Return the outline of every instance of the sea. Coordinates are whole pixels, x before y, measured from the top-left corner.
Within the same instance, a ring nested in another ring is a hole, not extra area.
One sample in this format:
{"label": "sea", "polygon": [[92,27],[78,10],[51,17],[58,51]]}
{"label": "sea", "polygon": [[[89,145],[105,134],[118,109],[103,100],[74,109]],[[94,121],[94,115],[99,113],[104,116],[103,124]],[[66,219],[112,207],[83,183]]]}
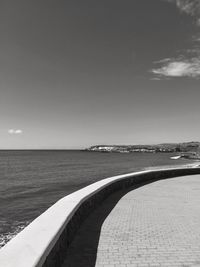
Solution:
{"label": "sea", "polygon": [[0,248],[4,245],[39,215],[61,198],[73,192],[99,180],[115,175],[133,172],[151,167],[188,164],[192,162],[184,159],[173,160],[169,157],[177,155],[173,153],[106,153],[72,150],[1,150],[0,153]]}

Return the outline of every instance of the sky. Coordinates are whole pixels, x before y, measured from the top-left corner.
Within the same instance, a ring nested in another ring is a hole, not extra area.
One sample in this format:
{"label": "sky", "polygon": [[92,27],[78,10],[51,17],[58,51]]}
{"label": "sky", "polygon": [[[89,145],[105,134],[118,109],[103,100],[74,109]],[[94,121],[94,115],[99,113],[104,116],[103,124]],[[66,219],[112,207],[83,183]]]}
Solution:
{"label": "sky", "polygon": [[152,144],[168,142],[200,141],[200,121],[200,0],[87,0],[41,0],[0,0],[0,149],[78,149],[97,144]]}

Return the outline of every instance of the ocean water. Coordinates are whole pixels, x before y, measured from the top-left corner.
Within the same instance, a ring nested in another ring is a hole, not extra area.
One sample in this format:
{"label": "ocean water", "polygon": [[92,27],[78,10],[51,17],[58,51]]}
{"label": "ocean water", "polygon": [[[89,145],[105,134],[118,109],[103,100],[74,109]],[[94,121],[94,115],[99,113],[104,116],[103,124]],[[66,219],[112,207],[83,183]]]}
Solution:
{"label": "ocean water", "polygon": [[191,163],[191,161],[183,160],[172,160],[169,158],[175,154],[168,153],[132,153],[128,154],[112,153],[86,152],[81,151],[53,150],[37,150],[35,151],[0,151],[0,247],[2,246],[20,231],[33,220],[59,199],[89,184],[107,177],[139,170],[152,166],[158,166]]}

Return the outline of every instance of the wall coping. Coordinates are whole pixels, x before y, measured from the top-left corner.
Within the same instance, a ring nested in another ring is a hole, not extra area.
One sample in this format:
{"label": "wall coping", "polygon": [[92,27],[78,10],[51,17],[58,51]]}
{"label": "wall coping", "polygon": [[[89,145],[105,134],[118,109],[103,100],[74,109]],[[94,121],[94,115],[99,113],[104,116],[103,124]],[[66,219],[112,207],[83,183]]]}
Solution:
{"label": "wall coping", "polygon": [[17,235],[7,243],[4,247],[0,249],[0,266],[5,267],[39,267],[43,266],[44,262],[71,218],[83,202],[104,188],[118,181],[132,177],[132,178],[149,173],[153,174],[161,171],[163,172],[172,170],[198,169],[200,174],[199,165],[190,165],[166,168],[158,168],[151,170],[146,170],[110,177],[99,181],[85,187],[63,198],[58,201],[39,216]]}

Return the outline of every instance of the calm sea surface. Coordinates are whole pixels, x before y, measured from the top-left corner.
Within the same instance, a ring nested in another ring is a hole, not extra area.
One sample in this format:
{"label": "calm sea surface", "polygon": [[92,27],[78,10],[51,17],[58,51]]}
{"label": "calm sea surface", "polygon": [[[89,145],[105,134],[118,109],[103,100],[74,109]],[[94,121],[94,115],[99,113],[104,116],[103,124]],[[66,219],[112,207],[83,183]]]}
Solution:
{"label": "calm sea surface", "polygon": [[59,199],[89,184],[107,177],[119,174],[127,173],[142,169],[146,167],[154,166],[191,163],[191,161],[181,160],[171,160],[170,157],[174,154],[164,153],[132,153],[128,154],[112,153],[87,152],[77,151],[52,151],[45,150],[41,151],[0,151],[0,246],[2,246],[17,233]]}

